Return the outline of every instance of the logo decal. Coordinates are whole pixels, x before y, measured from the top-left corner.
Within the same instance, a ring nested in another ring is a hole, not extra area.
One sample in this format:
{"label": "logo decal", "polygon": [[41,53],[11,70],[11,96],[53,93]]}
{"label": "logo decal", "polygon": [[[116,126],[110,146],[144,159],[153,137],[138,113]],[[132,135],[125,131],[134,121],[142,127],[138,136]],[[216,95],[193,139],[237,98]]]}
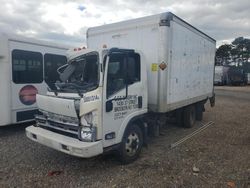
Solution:
{"label": "logo decal", "polygon": [[31,105],[35,103],[36,101],[36,95],[38,92],[38,91],[34,86],[30,85],[27,85],[23,87],[19,92],[19,98],[21,102],[25,105]]}
{"label": "logo decal", "polygon": [[83,98],[85,103],[86,102],[90,102],[95,101],[100,99],[99,95],[94,95],[92,96],[84,96]]}

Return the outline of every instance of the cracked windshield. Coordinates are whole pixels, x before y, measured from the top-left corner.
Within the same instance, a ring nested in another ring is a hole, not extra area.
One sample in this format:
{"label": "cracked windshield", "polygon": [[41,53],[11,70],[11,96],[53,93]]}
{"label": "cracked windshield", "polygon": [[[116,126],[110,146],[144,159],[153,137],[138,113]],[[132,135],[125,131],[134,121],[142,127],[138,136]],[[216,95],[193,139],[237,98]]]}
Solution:
{"label": "cracked windshield", "polygon": [[60,79],[62,81],[55,84],[58,90],[67,91],[74,91],[90,90],[96,88],[98,83],[98,57],[97,53],[88,53],[90,54],[85,54],[69,61],[69,63],[66,67],[65,65],[59,68],[58,71],[60,75]]}

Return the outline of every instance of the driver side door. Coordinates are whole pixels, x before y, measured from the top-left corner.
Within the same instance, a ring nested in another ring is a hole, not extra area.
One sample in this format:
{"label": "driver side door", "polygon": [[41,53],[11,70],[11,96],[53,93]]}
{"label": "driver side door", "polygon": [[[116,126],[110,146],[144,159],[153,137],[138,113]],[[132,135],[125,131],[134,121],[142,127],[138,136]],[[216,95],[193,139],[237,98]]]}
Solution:
{"label": "driver side door", "polygon": [[[108,56],[107,61],[105,68],[105,73],[103,93],[103,128],[103,138],[105,139],[104,146],[105,147],[115,144],[115,139],[116,137],[123,120],[121,117],[120,113],[118,113],[116,109],[115,111],[114,109],[119,98],[123,98],[126,97],[126,55],[122,53],[112,53],[112,54]],[[107,112],[106,105],[107,107],[107,102],[112,106],[111,110]]]}
{"label": "driver side door", "polygon": [[112,53],[108,56],[105,68],[104,84],[103,91],[103,131],[104,147],[106,147],[119,143],[121,138],[121,128],[124,128],[125,124],[131,114],[138,112],[138,96],[141,96],[143,91],[142,86],[140,79],[140,59],[137,57],[140,55],[133,52],[128,53],[126,52],[116,52]]}

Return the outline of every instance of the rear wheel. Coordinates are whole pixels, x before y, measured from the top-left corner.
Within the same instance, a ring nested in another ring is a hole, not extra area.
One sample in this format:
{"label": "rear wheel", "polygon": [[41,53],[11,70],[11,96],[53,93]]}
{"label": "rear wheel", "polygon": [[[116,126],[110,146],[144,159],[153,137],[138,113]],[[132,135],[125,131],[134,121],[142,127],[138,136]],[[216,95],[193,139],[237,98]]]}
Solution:
{"label": "rear wheel", "polygon": [[202,121],[203,117],[203,112],[204,106],[205,105],[201,104],[198,103],[195,108],[196,110],[196,120],[201,121]]}
{"label": "rear wheel", "polygon": [[193,127],[195,123],[196,117],[196,112],[195,107],[194,105],[190,105],[190,106],[185,107],[183,113],[183,121],[184,121],[183,123],[184,127],[189,128]]}
{"label": "rear wheel", "polygon": [[176,122],[178,126],[182,127],[183,125],[183,108],[179,108],[181,109],[177,109],[176,112]]}
{"label": "rear wheel", "polygon": [[120,157],[119,155],[120,160],[123,164],[127,164],[132,162],[136,160],[138,158],[142,148],[143,142],[143,137],[141,129],[136,124],[132,124],[134,125],[128,127],[123,137],[120,150]]}

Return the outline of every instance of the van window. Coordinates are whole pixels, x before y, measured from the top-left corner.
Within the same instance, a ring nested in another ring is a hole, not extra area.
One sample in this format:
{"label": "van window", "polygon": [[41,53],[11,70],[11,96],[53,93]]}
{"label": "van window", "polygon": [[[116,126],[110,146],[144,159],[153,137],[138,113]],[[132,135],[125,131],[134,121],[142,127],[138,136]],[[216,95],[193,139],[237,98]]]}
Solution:
{"label": "van window", "polygon": [[13,82],[17,84],[32,83],[41,83],[43,80],[43,57],[41,53],[37,52],[18,50],[16,50],[16,49],[12,51],[12,76]]}
{"label": "van window", "polygon": [[54,83],[57,81],[59,81],[59,75],[57,71],[58,68],[66,64],[67,63],[67,59],[66,56],[61,55],[51,54],[46,53],[44,56],[44,71],[45,81],[50,87],[54,87]]}

